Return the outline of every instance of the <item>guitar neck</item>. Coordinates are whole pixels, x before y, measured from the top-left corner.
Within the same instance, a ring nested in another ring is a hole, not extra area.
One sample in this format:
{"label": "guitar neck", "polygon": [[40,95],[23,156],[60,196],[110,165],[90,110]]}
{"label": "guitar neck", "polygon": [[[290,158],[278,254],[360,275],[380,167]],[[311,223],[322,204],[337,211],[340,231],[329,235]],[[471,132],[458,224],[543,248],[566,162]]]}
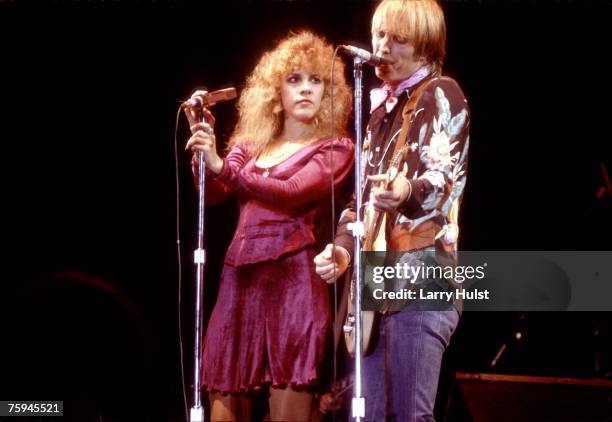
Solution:
{"label": "guitar neck", "polygon": [[382,220],[382,214],[379,210],[374,210],[369,217],[368,222],[366,229],[365,234],[362,250],[366,251],[370,251],[373,249],[373,245],[379,233]]}

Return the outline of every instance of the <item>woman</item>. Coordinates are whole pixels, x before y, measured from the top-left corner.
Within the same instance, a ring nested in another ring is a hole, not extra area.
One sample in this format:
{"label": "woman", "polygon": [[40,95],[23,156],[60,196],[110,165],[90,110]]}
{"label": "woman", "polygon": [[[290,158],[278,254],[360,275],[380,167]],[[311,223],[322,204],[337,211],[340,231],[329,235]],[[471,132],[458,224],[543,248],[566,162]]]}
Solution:
{"label": "woman", "polygon": [[[264,54],[248,79],[239,101],[239,121],[230,141],[228,154],[224,159],[217,155],[213,129],[208,123],[195,123],[186,147],[194,152],[202,151],[209,173],[207,191],[217,203],[236,192],[240,207],[240,215],[236,231],[226,255],[218,298],[209,323],[204,345],[202,383],[211,394],[211,420],[251,420],[249,393],[270,386],[270,420],[301,421],[309,419],[312,405],[312,389],[319,379],[318,368],[324,355],[330,321],[327,287],[315,273],[313,262],[317,237],[328,235],[317,230],[328,220],[331,175],[337,188],[352,168],[353,146],[349,138],[330,140],[332,134],[343,135],[347,126],[351,100],[350,90],[345,81],[343,64],[338,60],[334,66],[334,128],[331,127],[331,70],[333,48],[311,32],[300,32],[285,39],[273,50]],[[196,112],[190,111],[190,122],[196,122]],[[192,163],[197,164],[197,153]]]}

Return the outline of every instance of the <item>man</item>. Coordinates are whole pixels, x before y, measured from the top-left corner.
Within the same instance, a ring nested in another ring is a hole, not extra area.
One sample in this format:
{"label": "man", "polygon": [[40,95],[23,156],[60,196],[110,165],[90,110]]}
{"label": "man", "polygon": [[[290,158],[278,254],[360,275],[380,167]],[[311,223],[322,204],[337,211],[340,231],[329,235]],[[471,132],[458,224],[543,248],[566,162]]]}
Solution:
{"label": "man", "polygon": [[[469,118],[467,102],[460,88],[451,78],[441,77],[441,69],[445,55],[446,30],[443,12],[435,0],[384,0],[378,6],[372,19],[372,42],[374,54],[386,59],[389,63],[376,67],[376,74],[385,84],[371,93],[371,115],[364,144],[363,171],[364,201],[370,201],[375,209],[386,212],[386,251],[406,251],[403,257],[414,265],[443,265],[456,260],[458,233],[458,210],[466,180]],[[364,392],[367,421],[419,421],[432,420],[442,356],[457,325],[460,314],[457,303],[444,310],[423,310],[417,306],[409,306],[400,312],[387,312],[381,316],[377,341],[372,352],[364,358]],[[351,224],[355,219],[354,206],[344,211],[340,219],[335,249],[330,245],[314,259],[318,273],[325,281],[332,282],[347,269],[354,250]],[[396,142],[404,142],[410,151],[406,159],[407,171],[400,172],[388,189],[377,187],[385,177]],[[400,141],[404,107],[413,109],[404,141]]]}

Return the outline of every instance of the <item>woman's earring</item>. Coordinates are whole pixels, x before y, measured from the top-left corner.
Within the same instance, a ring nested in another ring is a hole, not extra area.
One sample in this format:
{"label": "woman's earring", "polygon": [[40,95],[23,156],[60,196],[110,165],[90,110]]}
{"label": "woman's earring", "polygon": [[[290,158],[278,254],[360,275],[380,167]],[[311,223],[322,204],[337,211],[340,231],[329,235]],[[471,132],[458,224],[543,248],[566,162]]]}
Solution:
{"label": "woman's earring", "polygon": [[282,112],[283,110],[282,105],[280,104],[276,104],[273,108],[272,112],[275,114],[278,114]]}

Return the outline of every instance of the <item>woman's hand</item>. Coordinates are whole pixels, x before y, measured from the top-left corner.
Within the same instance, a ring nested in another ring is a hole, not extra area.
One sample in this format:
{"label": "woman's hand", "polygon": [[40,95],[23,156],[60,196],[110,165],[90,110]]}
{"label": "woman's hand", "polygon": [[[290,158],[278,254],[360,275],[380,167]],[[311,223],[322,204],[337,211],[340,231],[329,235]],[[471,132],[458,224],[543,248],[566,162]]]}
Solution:
{"label": "woman's hand", "polygon": [[200,150],[203,154],[206,166],[216,174],[220,173],[223,165],[223,161],[217,153],[215,136],[212,127],[207,123],[202,122],[191,126],[191,129],[193,134],[188,141],[185,148],[187,150],[191,150],[194,154],[194,162],[199,163],[198,159]]}
{"label": "woman's hand", "polygon": [[[325,281],[330,284],[334,283],[338,277],[340,277],[346,270],[350,262],[350,253],[344,248],[336,244],[335,248],[332,244],[328,244],[324,250],[313,259],[316,267],[316,273]],[[334,259],[332,259],[332,250],[335,257],[335,266],[334,263]]]}
{"label": "woman's hand", "polygon": [[[203,116],[203,120],[208,123],[214,128],[215,124],[215,119],[212,113],[206,108],[195,108],[187,107],[183,109],[186,116],[188,120],[190,127],[192,127],[201,121]],[[191,99],[194,99],[196,97],[202,97],[206,95],[207,91],[203,90],[199,90],[192,93]],[[194,132],[192,128],[192,135]]]}
{"label": "woman's hand", "polygon": [[[216,139],[214,133],[214,125],[215,119],[211,112],[205,108],[198,109],[194,108],[185,108],[185,113],[189,121],[192,134],[186,145],[185,149],[193,151],[194,157],[194,163],[198,163],[199,156],[198,152],[202,152],[204,157],[205,163],[208,168],[217,174],[221,171],[223,164],[223,160],[219,157],[216,147]],[[196,91],[191,97],[204,95],[207,91]],[[204,121],[199,123],[200,117],[204,117]]]}

